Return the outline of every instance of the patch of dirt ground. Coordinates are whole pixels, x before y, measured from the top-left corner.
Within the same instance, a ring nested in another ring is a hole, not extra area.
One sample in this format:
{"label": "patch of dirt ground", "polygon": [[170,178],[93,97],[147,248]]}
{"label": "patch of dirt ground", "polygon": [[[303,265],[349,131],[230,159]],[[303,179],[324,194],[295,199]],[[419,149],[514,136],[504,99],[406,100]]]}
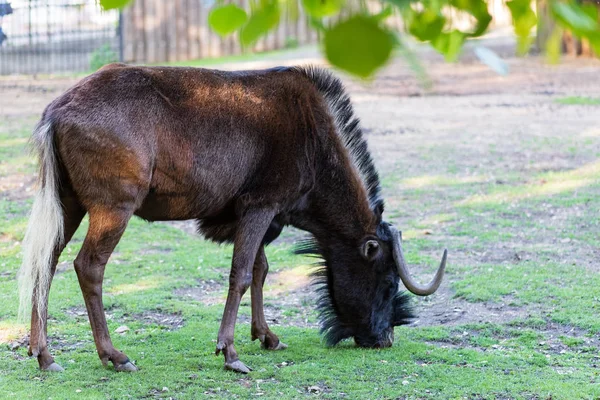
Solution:
{"label": "patch of dirt ground", "polygon": [[494,303],[490,302],[476,303],[468,302],[462,299],[454,297],[454,294],[445,283],[438,290],[434,296],[414,302],[417,318],[411,325],[416,326],[459,325],[473,323],[500,323],[514,320],[523,319],[529,316],[532,310],[522,307],[517,307],[509,305],[505,303]]}
{"label": "patch of dirt ground", "polygon": [[4,176],[0,176],[0,199],[5,199],[10,201],[14,201],[26,199],[32,196],[34,191],[34,183],[36,182],[36,178],[32,176],[23,174],[12,174]]}
{"label": "patch of dirt ground", "polygon": [[[150,324],[158,326],[160,329],[171,330],[176,330],[182,327],[186,323],[181,314],[168,312],[161,310],[147,310],[141,313],[130,314],[126,313],[122,314],[119,313],[118,322],[125,325],[131,321],[135,321],[144,325]],[[87,321],[88,319],[87,310],[83,307],[74,307],[65,311],[66,314],[79,321]],[[107,309],[105,312],[107,320],[117,321],[115,309]]]}

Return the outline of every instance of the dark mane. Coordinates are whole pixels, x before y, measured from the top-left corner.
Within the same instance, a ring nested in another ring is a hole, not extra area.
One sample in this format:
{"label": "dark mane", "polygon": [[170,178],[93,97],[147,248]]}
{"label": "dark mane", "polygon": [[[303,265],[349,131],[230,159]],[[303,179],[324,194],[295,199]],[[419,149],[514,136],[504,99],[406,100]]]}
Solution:
{"label": "dark mane", "polygon": [[355,116],[349,95],[346,92],[342,82],[329,71],[325,69],[312,66],[305,67],[294,67],[293,70],[304,75],[310,79],[326,101],[337,128],[337,132],[349,153],[351,160],[361,179],[367,192],[371,209],[383,211],[383,200],[381,196],[381,188],[379,177],[361,130],[359,118]]}
{"label": "dark mane", "polygon": [[330,271],[324,258],[322,250],[315,239],[309,238],[297,244],[294,253],[300,255],[306,255],[318,259],[314,264],[315,269],[311,272],[312,284],[315,288],[318,295],[317,300],[317,309],[319,314],[320,332],[323,336],[323,340],[328,346],[332,346],[336,344],[341,340],[347,337],[346,330],[342,323],[339,321],[337,308],[334,300],[332,280],[330,276]]}
{"label": "dark mane", "polygon": [[[352,164],[355,168],[367,192],[370,208],[379,213],[383,212],[383,203],[380,180],[361,128],[359,118],[355,116],[350,98],[345,89],[343,83],[328,70],[312,66],[305,67],[294,67],[293,70],[307,77],[321,94],[326,101],[330,113],[336,125],[336,131],[349,154]],[[315,239],[308,239],[298,244],[295,250],[296,254],[311,255],[319,260],[315,263],[316,268],[311,275],[318,294],[317,307],[319,312],[320,330],[326,345],[334,345],[343,339],[352,336],[351,328],[345,325],[339,318],[339,312],[335,300],[331,269],[328,265],[324,252]],[[397,325],[409,323],[414,316],[410,304],[410,299],[404,292],[398,292],[393,299],[396,311],[394,318]]]}

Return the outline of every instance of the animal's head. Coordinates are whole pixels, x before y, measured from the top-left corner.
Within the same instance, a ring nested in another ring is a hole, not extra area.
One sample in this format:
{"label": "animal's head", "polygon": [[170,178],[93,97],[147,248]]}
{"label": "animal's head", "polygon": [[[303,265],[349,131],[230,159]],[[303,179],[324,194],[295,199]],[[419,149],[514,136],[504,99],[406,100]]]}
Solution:
{"label": "animal's head", "polygon": [[413,316],[409,304],[408,296],[399,291],[399,284],[401,280],[408,290],[415,294],[424,296],[434,293],[440,285],[444,272],[447,252],[445,251],[439,268],[431,283],[426,286],[420,286],[411,278],[402,252],[401,241],[401,233],[388,223],[383,222],[378,225],[376,234],[362,239],[361,243],[351,245],[340,240],[333,240],[309,252],[317,251],[324,258],[324,267],[318,271],[317,277],[321,293],[319,305],[321,313],[321,331],[327,344],[334,345],[343,339],[353,337],[357,345],[364,347],[390,347],[393,342],[393,327],[408,323]]}

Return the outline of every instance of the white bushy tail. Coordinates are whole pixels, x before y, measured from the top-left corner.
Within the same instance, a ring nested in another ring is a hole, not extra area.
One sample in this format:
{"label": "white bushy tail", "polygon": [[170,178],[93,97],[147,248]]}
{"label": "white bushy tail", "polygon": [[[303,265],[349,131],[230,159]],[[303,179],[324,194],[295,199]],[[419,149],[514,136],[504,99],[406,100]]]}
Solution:
{"label": "white bushy tail", "polygon": [[28,315],[33,299],[34,289],[36,293],[34,308],[35,306],[39,315],[44,316],[45,304],[48,294],[49,283],[52,278],[51,273],[51,264],[55,246],[63,240],[63,213],[58,192],[58,167],[54,145],[53,128],[51,122],[41,121],[35,129],[32,139],[34,149],[37,153],[39,164],[38,189],[34,202],[22,246],[23,250],[23,261],[18,276],[19,296],[20,300],[19,311],[19,317],[23,319]]}

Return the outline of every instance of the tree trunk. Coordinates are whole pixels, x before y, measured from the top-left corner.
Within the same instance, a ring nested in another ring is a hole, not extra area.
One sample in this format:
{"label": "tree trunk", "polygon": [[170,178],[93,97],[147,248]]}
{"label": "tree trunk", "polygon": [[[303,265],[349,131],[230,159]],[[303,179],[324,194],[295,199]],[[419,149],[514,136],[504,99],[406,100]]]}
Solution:
{"label": "tree trunk", "polygon": [[555,23],[551,16],[549,0],[536,0],[537,10],[537,15],[538,21],[537,28],[536,43],[537,49],[541,52],[545,52],[547,42],[550,37],[553,30],[555,26]]}

